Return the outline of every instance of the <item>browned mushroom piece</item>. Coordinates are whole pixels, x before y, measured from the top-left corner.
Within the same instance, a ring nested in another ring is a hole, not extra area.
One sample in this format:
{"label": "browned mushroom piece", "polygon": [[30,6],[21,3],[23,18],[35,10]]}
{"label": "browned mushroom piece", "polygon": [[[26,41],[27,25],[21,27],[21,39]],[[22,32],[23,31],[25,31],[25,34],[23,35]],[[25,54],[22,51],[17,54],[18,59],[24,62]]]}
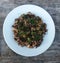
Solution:
{"label": "browned mushroom piece", "polygon": [[12,29],[14,33],[18,33],[18,29],[17,29],[13,27]]}
{"label": "browned mushroom piece", "polygon": [[18,38],[17,37],[17,42],[21,43],[20,42],[22,41]]}
{"label": "browned mushroom piece", "polygon": [[14,38],[16,42],[17,40],[17,43],[23,47],[24,46],[28,47],[29,48],[39,47],[43,40],[43,38],[47,31],[46,27],[47,27],[46,23],[43,23],[42,19],[38,16],[36,16],[30,12],[26,13],[28,14],[22,14],[20,17],[16,18],[14,24],[12,25],[12,29],[14,34]]}
{"label": "browned mushroom piece", "polygon": [[35,40],[32,44],[33,48],[34,47],[38,44],[37,43]]}
{"label": "browned mushroom piece", "polygon": [[25,46],[24,42],[20,41],[19,43],[22,47]]}
{"label": "browned mushroom piece", "polygon": [[33,27],[31,27],[31,31],[35,31],[35,28]]}
{"label": "browned mushroom piece", "polygon": [[36,30],[39,30],[40,28],[40,26],[36,27]]}
{"label": "browned mushroom piece", "polygon": [[26,46],[30,44],[27,42],[24,43]]}
{"label": "browned mushroom piece", "polygon": [[[14,38],[17,42],[19,38],[19,37],[14,36]],[[19,39],[19,41],[20,41],[20,40]]]}

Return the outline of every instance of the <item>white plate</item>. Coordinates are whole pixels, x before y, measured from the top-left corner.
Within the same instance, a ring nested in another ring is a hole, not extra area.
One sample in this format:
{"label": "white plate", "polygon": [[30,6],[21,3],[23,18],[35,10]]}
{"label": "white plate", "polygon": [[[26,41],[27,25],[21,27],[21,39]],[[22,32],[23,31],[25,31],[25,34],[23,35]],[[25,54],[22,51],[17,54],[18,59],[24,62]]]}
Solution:
{"label": "white plate", "polygon": [[[15,52],[20,55],[27,56],[27,57],[30,56],[35,56],[41,54],[47,50],[51,45],[53,42],[55,35],[55,28],[54,23],[51,17],[48,12],[44,10],[44,9],[40,7],[35,5],[28,4],[26,5],[22,5],[17,7],[10,12],[7,16],[4,22],[3,27],[3,35],[6,42],[10,49],[11,49]],[[17,19],[21,14],[25,13],[30,12],[36,15],[36,16],[40,16],[43,21],[44,22],[48,25],[47,26],[48,31],[44,37],[44,39],[42,43],[38,48],[34,48],[30,49],[31,48],[23,47],[19,46],[17,42],[14,40],[14,36],[12,30],[12,26],[16,17]]]}

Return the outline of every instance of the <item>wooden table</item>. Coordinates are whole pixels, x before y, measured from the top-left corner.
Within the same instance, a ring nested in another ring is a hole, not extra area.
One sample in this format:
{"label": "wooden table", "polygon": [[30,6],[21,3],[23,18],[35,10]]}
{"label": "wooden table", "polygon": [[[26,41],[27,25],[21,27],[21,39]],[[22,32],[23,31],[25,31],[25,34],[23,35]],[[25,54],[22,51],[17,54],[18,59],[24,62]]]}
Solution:
{"label": "wooden table", "polygon": [[[0,63],[60,63],[60,0],[0,0]],[[5,18],[10,11],[16,7],[20,5],[22,5],[23,4],[34,4],[42,7],[49,12],[53,19],[55,24],[56,29],[56,33],[54,41],[51,47],[44,53],[40,55],[33,57],[25,57],[18,55],[11,50],[6,44],[3,37],[3,31],[2,33],[3,23]]]}

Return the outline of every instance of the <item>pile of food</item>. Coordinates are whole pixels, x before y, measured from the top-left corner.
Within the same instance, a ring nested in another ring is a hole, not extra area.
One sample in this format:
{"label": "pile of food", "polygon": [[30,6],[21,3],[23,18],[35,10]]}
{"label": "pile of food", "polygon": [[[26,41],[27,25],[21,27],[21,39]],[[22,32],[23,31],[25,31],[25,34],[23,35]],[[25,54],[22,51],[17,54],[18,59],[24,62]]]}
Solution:
{"label": "pile of food", "polygon": [[44,24],[43,22],[39,16],[36,16],[30,12],[26,13],[28,14],[22,14],[19,18],[15,19],[15,21],[13,25],[12,26],[14,34],[14,38],[18,43],[19,45],[23,46],[27,46],[28,48],[32,48],[40,46],[41,42],[42,43],[44,35],[45,35],[47,31],[46,26],[45,22]]}

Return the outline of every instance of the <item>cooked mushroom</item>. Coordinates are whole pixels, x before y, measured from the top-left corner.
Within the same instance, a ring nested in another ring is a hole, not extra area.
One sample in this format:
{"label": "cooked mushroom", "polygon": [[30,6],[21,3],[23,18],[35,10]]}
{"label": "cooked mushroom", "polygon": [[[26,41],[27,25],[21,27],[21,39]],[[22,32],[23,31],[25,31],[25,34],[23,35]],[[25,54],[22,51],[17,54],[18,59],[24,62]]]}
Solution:
{"label": "cooked mushroom", "polygon": [[12,26],[13,28],[12,29],[14,33],[14,38],[18,43],[19,45],[28,47],[29,48],[39,47],[41,43],[43,40],[43,38],[47,31],[46,26],[48,26],[44,23],[43,23],[42,19],[38,16],[36,16],[30,12],[26,13],[28,14],[23,14],[18,18],[16,18],[14,24]]}
{"label": "cooked mushroom", "polygon": [[13,29],[13,33],[14,32],[18,33],[18,29],[17,29],[13,27],[12,31]]}

